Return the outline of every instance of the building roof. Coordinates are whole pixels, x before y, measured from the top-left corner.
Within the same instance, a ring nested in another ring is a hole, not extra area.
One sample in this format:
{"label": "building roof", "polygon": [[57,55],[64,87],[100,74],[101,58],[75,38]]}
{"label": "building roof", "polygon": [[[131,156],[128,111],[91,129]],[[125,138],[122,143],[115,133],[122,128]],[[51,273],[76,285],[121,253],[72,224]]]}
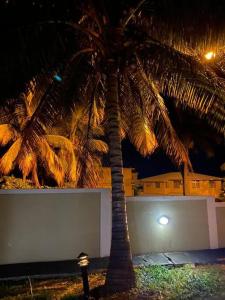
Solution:
{"label": "building roof", "polygon": [[[155,176],[148,177],[140,179],[138,180],[141,182],[150,182],[148,181],[160,182],[170,180],[182,180],[182,176],[180,172],[172,172],[168,173],[162,174]],[[213,176],[203,174],[195,173],[189,173],[188,176],[190,180],[200,180],[204,181],[215,180],[221,180],[221,178]]]}

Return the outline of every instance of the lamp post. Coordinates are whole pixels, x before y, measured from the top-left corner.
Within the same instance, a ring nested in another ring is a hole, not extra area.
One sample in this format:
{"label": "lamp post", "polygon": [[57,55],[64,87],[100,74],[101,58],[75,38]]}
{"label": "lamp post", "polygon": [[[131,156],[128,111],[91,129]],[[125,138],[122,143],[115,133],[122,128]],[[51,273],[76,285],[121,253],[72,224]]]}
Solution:
{"label": "lamp post", "polygon": [[78,262],[79,267],[80,265],[81,272],[83,283],[83,288],[84,294],[83,298],[85,299],[89,299],[89,288],[88,275],[87,268],[89,263],[88,256],[87,254],[82,252],[82,254],[81,252],[77,258]]}

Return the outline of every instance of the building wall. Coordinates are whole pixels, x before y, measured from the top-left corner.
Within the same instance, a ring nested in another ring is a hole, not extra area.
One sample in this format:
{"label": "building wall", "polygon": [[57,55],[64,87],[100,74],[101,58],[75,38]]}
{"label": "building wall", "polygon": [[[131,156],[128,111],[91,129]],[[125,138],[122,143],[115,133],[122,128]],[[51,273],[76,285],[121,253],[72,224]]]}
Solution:
{"label": "building wall", "polygon": [[157,182],[147,182],[147,181],[143,183],[143,195],[182,195],[183,193],[183,188],[181,184],[176,189],[174,186],[174,182],[170,180],[171,181]]}
{"label": "building wall", "polygon": [[[124,187],[125,195],[128,196],[134,196],[132,184],[133,180],[133,175],[132,168],[123,168],[124,180]],[[102,169],[102,173],[99,181],[98,188],[107,188],[111,189],[111,169],[106,167],[105,167],[103,168]]]}
{"label": "building wall", "polygon": [[210,181],[199,181],[199,187],[195,187],[192,185],[194,185],[193,181],[190,181],[189,185],[190,187],[190,194],[193,195],[206,195],[218,197],[221,192],[222,186],[222,182],[220,181],[214,181],[215,187],[210,187]]}
{"label": "building wall", "polygon": [[[159,181],[139,180],[143,186],[143,192],[139,193],[142,195],[182,195],[183,193],[183,186],[182,181],[178,180],[166,180],[166,177],[164,181]],[[218,180],[214,180],[215,187],[210,187],[210,182],[208,181],[198,180],[196,184],[196,180],[190,180],[188,183],[188,195],[207,196],[214,196],[216,197],[220,195],[222,188],[222,182]],[[177,183],[180,181],[180,184]]]}

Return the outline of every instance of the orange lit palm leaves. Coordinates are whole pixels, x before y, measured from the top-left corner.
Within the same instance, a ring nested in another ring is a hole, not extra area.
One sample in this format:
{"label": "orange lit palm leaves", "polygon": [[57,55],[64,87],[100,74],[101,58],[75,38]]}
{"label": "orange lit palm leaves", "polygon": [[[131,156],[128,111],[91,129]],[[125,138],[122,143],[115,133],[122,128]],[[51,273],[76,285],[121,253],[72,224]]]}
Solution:
{"label": "orange lit palm leaves", "polygon": [[[19,99],[11,100],[6,101],[4,107],[0,113],[0,119],[4,124],[0,124],[0,145],[3,146],[10,144],[9,148],[0,160],[0,170],[2,174],[9,174],[17,163],[23,175],[24,179],[32,173],[32,179],[36,186],[40,187],[37,170],[38,164],[42,164],[46,170],[48,175],[55,179],[58,185],[62,186],[65,180],[76,182],[76,162],[72,144],[69,140],[62,136],[45,134],[46,128],[42,125],[43,129],[42,133],[30,142],[29,138],[30,138],[29,134],[32,127],[31,125],[32,119],[39,107],[42,96],[50,82],[49,78],[45,77],[40,79],[38,83],[34,80],[30,82],[29,86],[26,93],[22,94]],[[63,164],[62,159],[62,151],[64,160],[70,161],[66,168]],[[55,148],[59,149],[58,154],[54,151]],[[33,134],[37,135],[37,130],[36,133],[32,133]]]}
{"label": "orange lit palm leaves", "polygon": [[101,139],[104,135],[104,131],[102,127],[103,117],[103,109],[97,108],[94,101],[91,116],[89,109],[83,106],[79,105],[75,105],[72,114],[71,120],[70,135],[70,139],[73,143],[75,155],[77,159],[77,176],[78,180],[77,185],[79,187],[93,187],[97,186],[100,172],[102,165],[101,161],[102,155],[108,153],[108,147],[106,143]]}
{"label": "orange lit palm leaves", "polygon": [[[26,93],[22,94],[19,100],[10,100],[6,103],[4,108],[0,113],[0,121],[5,122],[10,121],[10,123],[0,124],[0,145],[4,146],[12,142],[12,144],[8,151],[4,154],[0,161],[0,171],[4,174],[8,174],[17,163],[25,179],[31,172],[34,183],[39,186],[37,171],[38,164],[43,165],[48,172],[48,175],[55,179],[58,185],[62,186],[65,180],[83,187],[85,186],[92,187],[96,186],[99,178],[99,172],[101,168],[101,156],[108,151],[107,144],[100,139],[105,134],[101,125],[103,118],[103,109],[96,108],[96,103],[93,104],[91,121],[89,118],[89,110],[78,104],[74,107],[72,114],[67,116],[68,120],[63,125],[61,129],[58,127],[52,130],[55,134],[45,134],[49,131],[43,123],[41,126],[42,131],[38,131],[34,128],[29,123],[38,107],[48,87],[51,83],[50,77],[43,76],[36,80],[31,81],[27,89]],[[10,106],[13,111],[7,110]],[[56,134],[61,131],[61,135]],[[32,145],[30,139],[32,139]]]}

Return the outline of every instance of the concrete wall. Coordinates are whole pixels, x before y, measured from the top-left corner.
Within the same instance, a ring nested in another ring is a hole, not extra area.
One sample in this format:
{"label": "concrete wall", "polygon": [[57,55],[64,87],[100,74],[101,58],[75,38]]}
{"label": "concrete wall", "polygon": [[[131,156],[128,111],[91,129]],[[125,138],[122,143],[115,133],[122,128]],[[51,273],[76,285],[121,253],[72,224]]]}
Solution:
{"label": "concrete wall", "polygon": [[[110,190],[98,189],[76,189],[66,190],[55,189],[51,190],[0,190],[0,264],[28,262],[51,261],[73,259],[82,251],[86,252],[92,257],[101,257],[108,256],[110,251],[111,231],[111,199]],[[225,203],[215,203],[212,197],[173,196],[155,197],[127,197],[128,222],[132,249],[134,254],[138,254],[158,251],[162,252],[169,251],[190,250],[225,247]],[[158,224],[158,218],[165,214],[169,219],[168,225],[164,226]]]}
{"label": "concrete wall", "polygon": [[[106,198],[109,199],[108,192],[103,190],[44,190],[10,191],[5,190],[0,192],[0,210],[1,214],[0,223],[0,264],[42,261],[51,261],[71,259],[76,258],[79,253],[85,250],[91,257],[106,256],[109,250],[106,245],[107,253],[102,252],[101,247],[106,241],[108,245],[110,241],[101,236],[101,226],[105,226],[104,214],[101,217],[101,210],[104,206]],[[106,210],[110,211],[110,207],[108,207],[106,202]],[[110,227],[106,230],[110,231]]]}
{"label": "concrete wall", "polygon": [[220,248],[224,248],[225,246],[225,203],[216,203],[216,217],[217,221],[218,239],[218,245]]}
{"label": "concrete wall", "polygon": [[[198,198],[194,200],[185,198],[181,200],[181,199],[174,197],[163,197],[163,201],[159,201],[158,197],[149,199],[149,197],[139,197],[139,199],[128,199],[128,220],[131,243],[133,253],[140,254],[150,252],[189,250],[205,249],[210,248],[207,208],[207,200],[205,199]],[[169,220],[169,224],[165,226],[158,224],[158,219],[163,215],[167,216]]]}

